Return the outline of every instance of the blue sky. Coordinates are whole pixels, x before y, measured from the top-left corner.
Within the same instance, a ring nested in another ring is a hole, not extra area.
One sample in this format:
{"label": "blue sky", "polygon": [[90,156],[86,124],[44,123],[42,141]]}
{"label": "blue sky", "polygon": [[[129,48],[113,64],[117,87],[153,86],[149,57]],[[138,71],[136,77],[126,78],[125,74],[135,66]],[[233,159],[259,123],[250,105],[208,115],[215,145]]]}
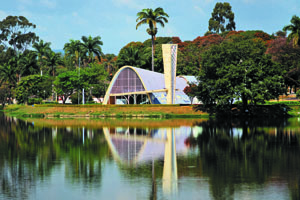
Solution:
{"label": "blue sky", "polygon": [[[119,50],[128,43],[132,41],[144,41],[150,37],[146,32],[146,25],[136,30],[136,14],[144,8],[153,8],[162,7],[169,16],[169,21],[164,28],[159,27],[157,36],[178,36],[183,40],[193,40],[198,36],[202,36],[208,29],[208,22],[216,2],[223,2],[225,1],[205,0],[2,0],[0,11],[0,21],[9,15],[23,15],[31,22],[37,25],[35,31],[39,37],[45,41],[51,42],[51,49],[62,49],[65,43],[72,39],[80,39],[82,35],[101,36],[103,43],[102,49],[104,53],[111,53],[118,54]],[[289,24],[293,15],[300,16],[300,0],[228,0],[235,14],[236,30],[262,30],[268,33],[274,33],[283,28],[283,26]]]}

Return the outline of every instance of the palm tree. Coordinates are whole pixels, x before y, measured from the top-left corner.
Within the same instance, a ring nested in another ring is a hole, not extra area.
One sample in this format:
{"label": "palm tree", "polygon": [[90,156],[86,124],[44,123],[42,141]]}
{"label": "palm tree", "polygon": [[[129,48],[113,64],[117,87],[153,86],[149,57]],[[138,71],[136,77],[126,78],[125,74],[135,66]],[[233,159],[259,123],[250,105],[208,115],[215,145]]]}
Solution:
{"label": "palm tree", "polygon": [[[61,53],[56,53],[52,51],[51,51],[46,54],[47,65],[51,66],[50,67],[50,72],[51,70],[53,78],[54,80],[55,72],[57,65],[62,64]],[[52,100],[56,99],[54,90],[53,89],[54,86],[52,81]]]}
{"label": "palm tree", "polygon": [[37,57],[38,57],[36,52],[34,51],[29,51],[27,50],[21,55],[19,61],[18,68],[20,72],[19,74],[19,78],[20,80],[21,76],[25,76],[29,75],[38,74],[40,69],[39,70],[39,66],[37,62]]}
{"label": "palm tree", "polygon": [[137,17],[136,22],[138,22],[136,26],[136,29],[143,24],[148,24],[149,26],[150,27],[146,30],[149,35],[151,36],[152,44],[152,71],[154,71],[154,43],[155,37],[157,33],[157,24],[159,24],[163,27],[164,27],[164,23],[167,23],[168,22],[167,17],[169,17],[167,13],[165,13],[163,9],[159,7],[154,10],[147,8],[148,9],[143,9],[141,12],[137,13],[138,19]]}
{"label": "palm tree", "polygon": [[121,67],[126,65],[138,67],[142,68],[142,67],[146,64],[145,59],[143,56],[143,52],[139,49],[132,46],[130,46],[121,50],[117,60],[117,64]]}
{"label": "palm tree", "polygon": [[89,63],[94,61],[94,55],[96,55],[98,59],[98,61],[101,61],[101,56],[103,55],[102,50],[100,46],[101,45],[103,45],[103,43],[100,36],[97,36],[93,38],[92,36],[86,37],[87,36],[82,36],[82,42],[81,44],[84,50],[88,53],[89,59]]}
{"label": "palm tree", "polygon": [[65,44],[63,49],[64,49],[66,56],[70,56],[73,61],[74,61],[76,66],[79,66],[79,58],[81,58],[85,53],[83,51],[83,47],[81,46],[81,42],[79,40],[75,40],[71,39],[70,42]]}
{"label": "palm tree", "polygon": [[294,15],[291,20],[291,24],[284,27],[283,30],[284,31],[291,31],[291,32],[288,36],[288,42],[291,41],[293,41],[293,45],[294,47],[298,45],[300,45],[300,17],[299,17],[295,15]]}
{"label": "palm tree", "polygon": [[49,65],[51,69],[50,70],[52,74],[53,78],[55,75],[56,66],[60,65],[61,63],[62,65],[61,53],[56,53],[52,51],[46,54],[47,65]]}
{"label": "palm tree", "polygon": [[49,42],[45,42],[42,40],[40,40],[39,43],[34,43],[32,47],[36,50],[37,53],[40,66],[41,70],[42,69],[45,63],[44,60],[45,62],[45,57],[47,53],[47,52],[51,51],[50,45],[52,44]]}
{"label": "palm tree", "polygon": [[11,66],[10,62],[6,64],[5,64],[2,66],[0,66],[0,84],[1,86],[4,82],[7,86],[8,84],[9,94],[8,93],[9,100],[9,104],[11,104],[12,94],[12,88],[16,88],[15,87],[17,83],[17,78],[16,74],[17,74],[16,69],[12,64]]}

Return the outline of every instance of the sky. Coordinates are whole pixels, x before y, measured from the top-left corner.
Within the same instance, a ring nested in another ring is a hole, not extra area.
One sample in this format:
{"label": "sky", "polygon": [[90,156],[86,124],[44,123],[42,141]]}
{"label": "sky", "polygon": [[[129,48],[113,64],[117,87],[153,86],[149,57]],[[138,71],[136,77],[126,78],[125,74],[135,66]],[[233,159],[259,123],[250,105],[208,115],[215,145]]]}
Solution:
{"label": "sky", "polygon": [[[82,36],[100,36],[103,43],[102,49],[105,54],[109,53],[118,54],[121,48],[130,42],[135,41],[144,41],[150,37],[146,32],[147,26],[143,25],[136,30],[136,14],[145,8],[153,8],[162,7],[169,16],[169,22],[165,24],[164,28],[158,27],[157,37],[167,37],[178,36],[183,41],[188,40],[192,40],[199,36],[203,36],[208,29],[208,22],[214,7],[217,2],[223,2],[225,1],[205,0],[0,0],[1,4],[0,11],[0,21],[9,15],[20,16],[24,16],[32,23],[36,25],[34,31],[40,38],[47,42],[51,42],[51,48],[56,50],[63,49],[64,44],[71,39],[80,40]],[[289,24],[293,15],[300,16],[300,0],[227,0],[230,4],[235,15],[236,30],[262,30],[270,34],[274,33]]]}

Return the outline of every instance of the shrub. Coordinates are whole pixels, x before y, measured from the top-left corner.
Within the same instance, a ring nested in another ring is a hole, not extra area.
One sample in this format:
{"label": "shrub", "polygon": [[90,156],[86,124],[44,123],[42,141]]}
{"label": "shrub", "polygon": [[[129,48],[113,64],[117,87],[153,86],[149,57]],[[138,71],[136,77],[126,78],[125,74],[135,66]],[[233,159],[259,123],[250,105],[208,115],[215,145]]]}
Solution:
{"label": "shrub", "polygon": [[42,102],[42,98],[29,98],[28,101],[28,105],[39,104],[43,103]]}

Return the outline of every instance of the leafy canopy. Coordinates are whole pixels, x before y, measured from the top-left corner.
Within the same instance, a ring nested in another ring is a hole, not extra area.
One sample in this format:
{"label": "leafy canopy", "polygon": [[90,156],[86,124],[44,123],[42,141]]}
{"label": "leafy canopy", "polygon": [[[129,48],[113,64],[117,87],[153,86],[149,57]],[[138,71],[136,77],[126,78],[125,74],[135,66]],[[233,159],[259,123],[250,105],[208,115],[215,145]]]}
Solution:
{"label": "leafy canopy", "polygon": [[149,26],[148,30],[147,28],[147,33],[152,36],[155,36],[157,33],[157,24],[159,24],[163,27],[164,27],[164,23],[167,23],[168,21],[167,17],[169,17],[167,13],[165,13],[163,9],[159,7],[154,10],[150,8],[144,9],[140,12],[137,13],[138,19],[137,17],[136,22],[138,22],[136,26],[136,29],[143,24],[148,24]]}
{"label": "leafy canopy", "polygon": [[143,24],[148,24],[149,26],[150,27],[146,30],[149,35],[151,35],[152,51],[152,71],[154,71],[154,60],[155,48],[155,44],[154,40],[156,39],[157,29],[157,24],[159,24],[163,27],[164,27],[164,23],[167,23],[168,21],[167,17],[169,17],[167,13],[165,13],[163,9],[159,7],[154,10],[150,9],[151,8],[143,9],[141,12],[137,13],[138,19],[137,17],[136,22],[138,22],[136,26],[136,29]]}
{"label": "leafy canopy", "polygon": [[51,95],[51,80],[48,76],[34,75],[28,75],[30,76],[23,77],[21,81],[18,84],[16,90],[16,98],[19,104],[20,103],[27,103],[29,97],[34,97],[45,98]]}
{"label": "leafy canopy", "polygon": [[291,24],[284,27],[283,30],[284,31],[290,31],[290,34],[288,36],[288,41],[293,41],[293,45],[296,46],[296,45],[300,46],[300,17],[299,17],[295,15],[294,15],[291,20]]}
{"label": "leafy canopy", "polygon": [[252,39],[244,40],[244,38],[239,36],[226,41],[219,45],[212,46],[212,48],[202,54],[201,70],[199,74],[199,81],[197,96],[204,104],[230,105],[235,100],[242,99],[244,108],[246,108],[249,100],[254,103],[261,102],[271,99],[276,98],[283,93],[283,71],[280,66],[272,61],[270,56],[265,54],[265,46],[262,40],[258,39]]}
{"label": "leafy canopy", "polygon": [[222,3],[218,2],[220,3],[216,3],[216,4],[211,15],[213,15],[212,16],[209,21],[209,32],[216,33],[218,33],[226,31],[230,31],[235,30],[234,14],[231,9],[231,5],[230,4],[226,2]]}
{"label": "leafy canopy", "polygon": [[24,51],[32,44],[36,41],[38,40],[38,38],[35,33],[30,31],[32,29],[36,28],[35,24],[29,22],[24,16],[9,16],[4,19],[4,20],[0,21],[0,43],[6,47],[6,48],[11,47],[13,48],[16,54],[22,53]]}

